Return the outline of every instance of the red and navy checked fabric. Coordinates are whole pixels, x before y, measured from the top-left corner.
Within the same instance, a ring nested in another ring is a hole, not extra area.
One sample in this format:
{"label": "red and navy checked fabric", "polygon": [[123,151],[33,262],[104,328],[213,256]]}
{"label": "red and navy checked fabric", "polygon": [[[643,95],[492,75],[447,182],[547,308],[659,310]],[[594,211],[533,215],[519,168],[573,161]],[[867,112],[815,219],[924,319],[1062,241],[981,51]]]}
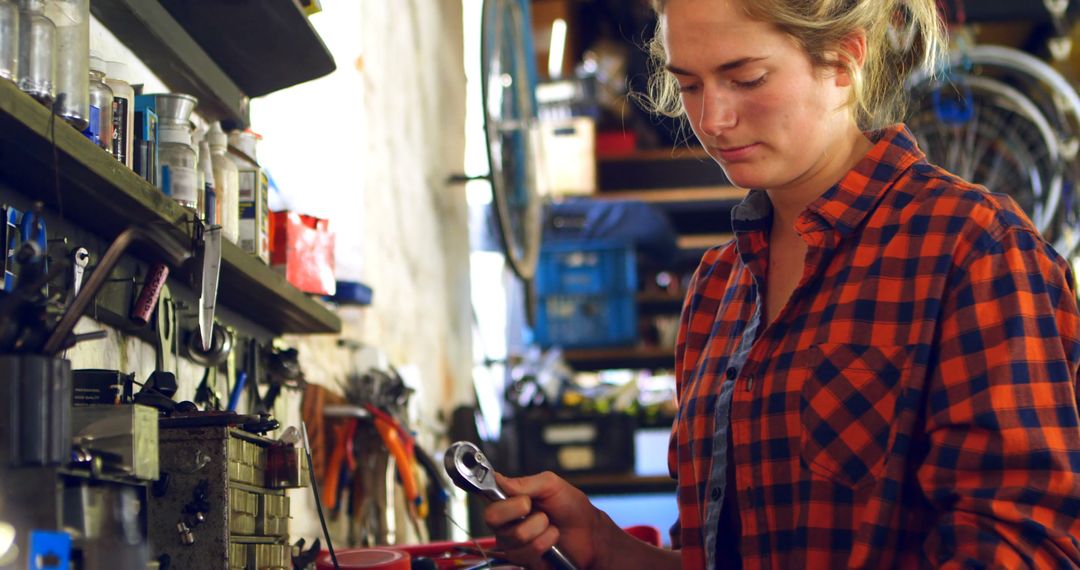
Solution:
{"label": "red and navy checked fabric", "polygon": [[[875,133],[876,144],[864,160],[802,213],[795,227],[809,247],[804,275],[787,305],[756,339],[737,378],[730,416],[741,531],[740,550],[746,568],[908,568],[927,567],[1076,568],[1080,566],[1080,425],[1077,406],[1080,332],[1074,281],[1066,262],[1048,245],[1010,198],[985,191],[927,163],[903,125]],[[733,216],[736,240],[706,253],[692,281],[685,305],[676,349],[678,417],[673,429],[668,464],[678,484],[679,521],[672,531],[686,568],[704,568],[703,536],[716,402],[724,370],[767,286],[769,215],[758,218]],[[765,194],[752,191],[741,207],[764,200]]]}

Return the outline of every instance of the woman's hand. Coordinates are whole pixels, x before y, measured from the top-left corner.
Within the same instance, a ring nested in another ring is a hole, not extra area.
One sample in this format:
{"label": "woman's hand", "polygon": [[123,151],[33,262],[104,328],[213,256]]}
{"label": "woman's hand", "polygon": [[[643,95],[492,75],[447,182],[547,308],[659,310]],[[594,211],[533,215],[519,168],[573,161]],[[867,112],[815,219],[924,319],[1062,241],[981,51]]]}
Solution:
{"label": "woman's hand", "polygon": [[545,472],[537,475],[511,479],[496,473],[496,481],[510,499],[493,502],[484,510],[484,520],[494,530],[498,547],[504,551],[507,559],[530,568],[549,568],[540,557],[555,544],[579,568],[588,568],[605,555],[597,550],[600,545],[608,542],[599,540],[599,534],[617,529],[611,521],[590,503],[584,493],[553,473]]}

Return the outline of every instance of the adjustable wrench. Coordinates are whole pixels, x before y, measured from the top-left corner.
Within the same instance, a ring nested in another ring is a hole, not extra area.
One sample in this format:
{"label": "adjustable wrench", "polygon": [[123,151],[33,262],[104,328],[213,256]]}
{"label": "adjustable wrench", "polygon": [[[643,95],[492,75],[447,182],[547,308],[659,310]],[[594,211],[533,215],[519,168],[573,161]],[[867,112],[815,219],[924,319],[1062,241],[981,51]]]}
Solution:
{"label": "adjustable wrench", "polygon": [[[479,495],[491,501],[497,501],[509,498],[495,481],[494,470],[484,454],[473,443],[462,441],[452,444],[447,450],[444,457],[444,466],[449,477],[456,486],[470,493]],[[576,570],[576,566],[554,545],[542,557],[557,570]]]}

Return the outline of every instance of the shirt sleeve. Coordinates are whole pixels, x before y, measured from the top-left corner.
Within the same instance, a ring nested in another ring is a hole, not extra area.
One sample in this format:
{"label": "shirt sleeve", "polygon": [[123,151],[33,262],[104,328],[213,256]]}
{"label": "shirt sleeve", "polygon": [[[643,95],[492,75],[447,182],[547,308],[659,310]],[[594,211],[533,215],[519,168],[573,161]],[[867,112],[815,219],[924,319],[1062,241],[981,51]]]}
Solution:
{"label": "shirt sleeve", "polygon": [[940,515],[923,548],[928,560],[938,567],[1080,568],[1080,424],[1077,399],[1080,324],[1073,278],[1065,261],[1031,230],[1012,228],[957,266],[942,305],[941,325],[926,396],[926,455],[918,470],[919,484]]}

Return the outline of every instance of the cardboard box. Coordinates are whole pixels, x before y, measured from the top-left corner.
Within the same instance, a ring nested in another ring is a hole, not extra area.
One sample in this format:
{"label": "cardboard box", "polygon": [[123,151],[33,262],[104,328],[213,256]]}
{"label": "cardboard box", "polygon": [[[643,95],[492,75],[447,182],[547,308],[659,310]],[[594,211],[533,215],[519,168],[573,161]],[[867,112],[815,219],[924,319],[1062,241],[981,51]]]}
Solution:
{"label": "cardboard box", "polygon": [[270,227],[268,197],[269,191],[269,180],[264,170],[258,167],[246,167],[238,165],[239,177],[239,245],[243,250],[256,256],[265,263],[270,263]]}
{"label": "cardboard box", "polygon": [[595,194],[597,187],[597,176],[595,146],[596,137],[595,120],[589,117],[575,117],[567,120],[544,121],[541,123],[544,175],[553,196],[584,195]]}

